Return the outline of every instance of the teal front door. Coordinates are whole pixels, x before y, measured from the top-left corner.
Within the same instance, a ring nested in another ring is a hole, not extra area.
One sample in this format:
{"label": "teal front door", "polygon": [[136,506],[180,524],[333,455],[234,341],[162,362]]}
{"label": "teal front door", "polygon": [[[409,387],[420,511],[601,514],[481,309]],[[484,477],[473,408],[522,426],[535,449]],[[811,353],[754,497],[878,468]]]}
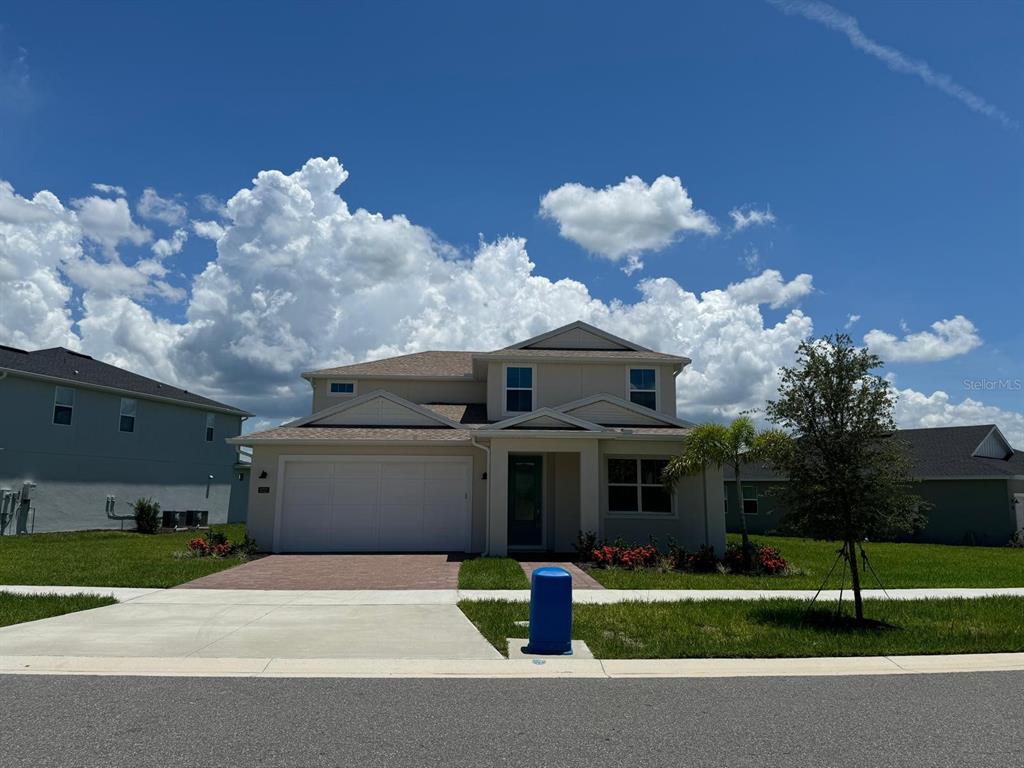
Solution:
{"label": "teal front door", "polygon": [[508,547],[513,548],[538,547],[544,546],[543,523],[543,457],[538,455],[509,455],[508,529]]}

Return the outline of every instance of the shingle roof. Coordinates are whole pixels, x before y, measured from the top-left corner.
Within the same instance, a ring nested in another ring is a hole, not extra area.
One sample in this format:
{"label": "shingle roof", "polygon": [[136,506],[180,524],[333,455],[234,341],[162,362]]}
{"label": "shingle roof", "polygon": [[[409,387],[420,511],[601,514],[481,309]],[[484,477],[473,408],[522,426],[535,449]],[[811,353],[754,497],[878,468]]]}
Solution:
{"label": "shingle roof", "polygon": [[979,457],[971,455],[989,433],[994,425],[985,425],[899,430],[895,436],[909,444],[914,477],[991,477],[1024,475],[1024,454],[1017,452],[1008,460]]}
{"label": "shingle roof", "polygon": [[366,376],[379,375],[383,376],[450,377],[463,377],[471,380],[473,375],[472,358],[477,353],[461,351],[426,351],[372,361],[312,371],[305,375],[318,376]]}
{"label": "shingle roof", "polygon": [[652,351],[580,349],[505,349],[476,354],[480,357],[502,359],[565,358],[582,359],[601,359],[642,360],[646,361],[655,360],[663,360],[667,362],[681,362],[689,359],[684,357]]}
{"label": "shingle roof", "polygon": [[189,405],[248,415],[245,411],[97,360],[89,356],[60,347],[51,348],[30,352],[0,345],[0,368],[59,379],[74,383],[110,388],[133,394],[150,396]]}
{"label": "shingle roof", "polygon": [[[916,478],[992,478],[1024,476],[1024,452],[1015,451],[1012,457],[1006,460],[973,456],[975,450],[993,428],[993,424],[952,427],[943,427],[897,430],[893,437],[907,444],[911,461],[911,475]],[[745,464],[743,471],[743,480],[778,480],[785,479],[762,463]],[[727,467],[724,471],[725,479],[732,480],[733,474]]]}
{"label": "shingle roof", "polygon": [[247,445],[249,440],[255,443],[281,441],[384,441],[436,441],[469,442],[471,430],[465,429],[422,427],[306,426],[280,427],[250,434],[233,440]]}
{"label": "shingle roof", "polygon": [[424,407],[455,422],[470,425],[482,425],[490,423],[487,417],[486,404],[482,403],[475,403],[471,404],[423,404]]}

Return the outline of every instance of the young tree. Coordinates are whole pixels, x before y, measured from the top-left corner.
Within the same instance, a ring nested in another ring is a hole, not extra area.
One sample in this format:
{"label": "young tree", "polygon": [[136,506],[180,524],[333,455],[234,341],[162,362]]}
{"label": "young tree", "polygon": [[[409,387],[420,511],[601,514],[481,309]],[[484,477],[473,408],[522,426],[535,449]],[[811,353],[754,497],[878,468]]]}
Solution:
{"label": "young tree", "polygon": [[848,335],[838,334],[800,343],[795,366],[782,370],[779,398],[766,404],[767,418],[790,434],[792,439],[775,445],[769,456],[770,463],[789,478],[783,493],[790,510],[786,520],[801,533],[822,540],[841,541],[851,570],[856,619],[863,622],[863,606],[855,546],[868,538],[885,538],[923,524],[925,503],[911,492],[907,446],[896,438],[893,411],[895,396],[888,381],[874,373],[884,363],[866,348],[857,349]]}
{"label": "young tree", "polygon": [[663,482],[674,487],[683,477],[702,473],[708,466],[728,466],[733,469],[735,480],[734,486],[736,501],[730,499],[729,503],[738,511],[741,524],[742,545],[744,568],[749,569],[751,565],[751,549],[745,517],[742,506],[742,466],[744,462],[762,460],[772,451],[771,446],[780,438],[774,430],[759,432],[750,417],[742,416],[734,420],[728,427],[720,424],[708,423],[696,425],[687,436],[681,453],[670,460],[663,474]]}

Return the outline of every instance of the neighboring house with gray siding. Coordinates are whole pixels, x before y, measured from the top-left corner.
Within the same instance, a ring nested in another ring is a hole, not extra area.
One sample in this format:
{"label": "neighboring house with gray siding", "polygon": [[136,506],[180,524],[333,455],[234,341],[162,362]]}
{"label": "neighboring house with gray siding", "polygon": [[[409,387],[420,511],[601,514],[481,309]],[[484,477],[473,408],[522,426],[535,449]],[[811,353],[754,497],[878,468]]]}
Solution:
{"label": "neighboring house with gray siding", "polygon": [[[36,483],[31,500],[35,532],[121,527],[121,522],[107,517],[107,496],[116,497],[112,514],[131,515],[130,505],[139,497],[152,497],[166,511],[207,511],[210,523],[227,521],[232,487],[248,483],[247,467],[240,466],[237,449],[224,440],[238,436],[246,412],[60,347],[30,352],[0,345],[0,488],[18,493],[26,483]],[[5,532],[14,532],[13,522]]]}
{"label": "neighboring house with gray siding", "polygon": [[[1016,530],[1024,529],[1024,452],[1014,450],[995,424],[969,426],[898,430],[895,437],[907,443],[916,484],[914,491],[932,505],[926,526],[905,539],[915,541],[950,544],[1006,545]],[[784,531],[785,504],[778,491],[786,481],[763,464],[744,466],[741,479],[744,493],[743,510],[748,530],[757,533]],[[728,531],[737,533],[741,527],[731,470],[725,474]]]}
{"label": "neighboring house with gray siding", "polygon": [[283,426],[232,440],[253,449],[248,530],[263,549],[276,552],[329,551],[464,551],[503,555],[510,551],[570,551],[580,530],[644,543],[653,535],[664,546],[671,537],[690,550],[707,543],[722,551],[725,541],[720,470],[685,479],[671,492],[661,484],[661,470],[678,453],[691,425],[676,414],[676,377],[690,361],[686,357],[652,350],[579,321],[496,351],[429,351],[303,373],[312,386],[311,415]]}

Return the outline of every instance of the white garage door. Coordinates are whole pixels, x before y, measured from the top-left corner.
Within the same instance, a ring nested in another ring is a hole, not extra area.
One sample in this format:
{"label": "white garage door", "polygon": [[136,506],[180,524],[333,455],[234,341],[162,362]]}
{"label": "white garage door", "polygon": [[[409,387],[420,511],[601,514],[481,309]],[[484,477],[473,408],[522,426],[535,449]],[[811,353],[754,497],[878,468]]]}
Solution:
{"label": "white garage door", "polygon": [[277,549],[282,552],[345,551],[465,551],[469,547],[471,459],[465,458],[389,457],[385,459],[347,458],[310,461],[285,461]]}

